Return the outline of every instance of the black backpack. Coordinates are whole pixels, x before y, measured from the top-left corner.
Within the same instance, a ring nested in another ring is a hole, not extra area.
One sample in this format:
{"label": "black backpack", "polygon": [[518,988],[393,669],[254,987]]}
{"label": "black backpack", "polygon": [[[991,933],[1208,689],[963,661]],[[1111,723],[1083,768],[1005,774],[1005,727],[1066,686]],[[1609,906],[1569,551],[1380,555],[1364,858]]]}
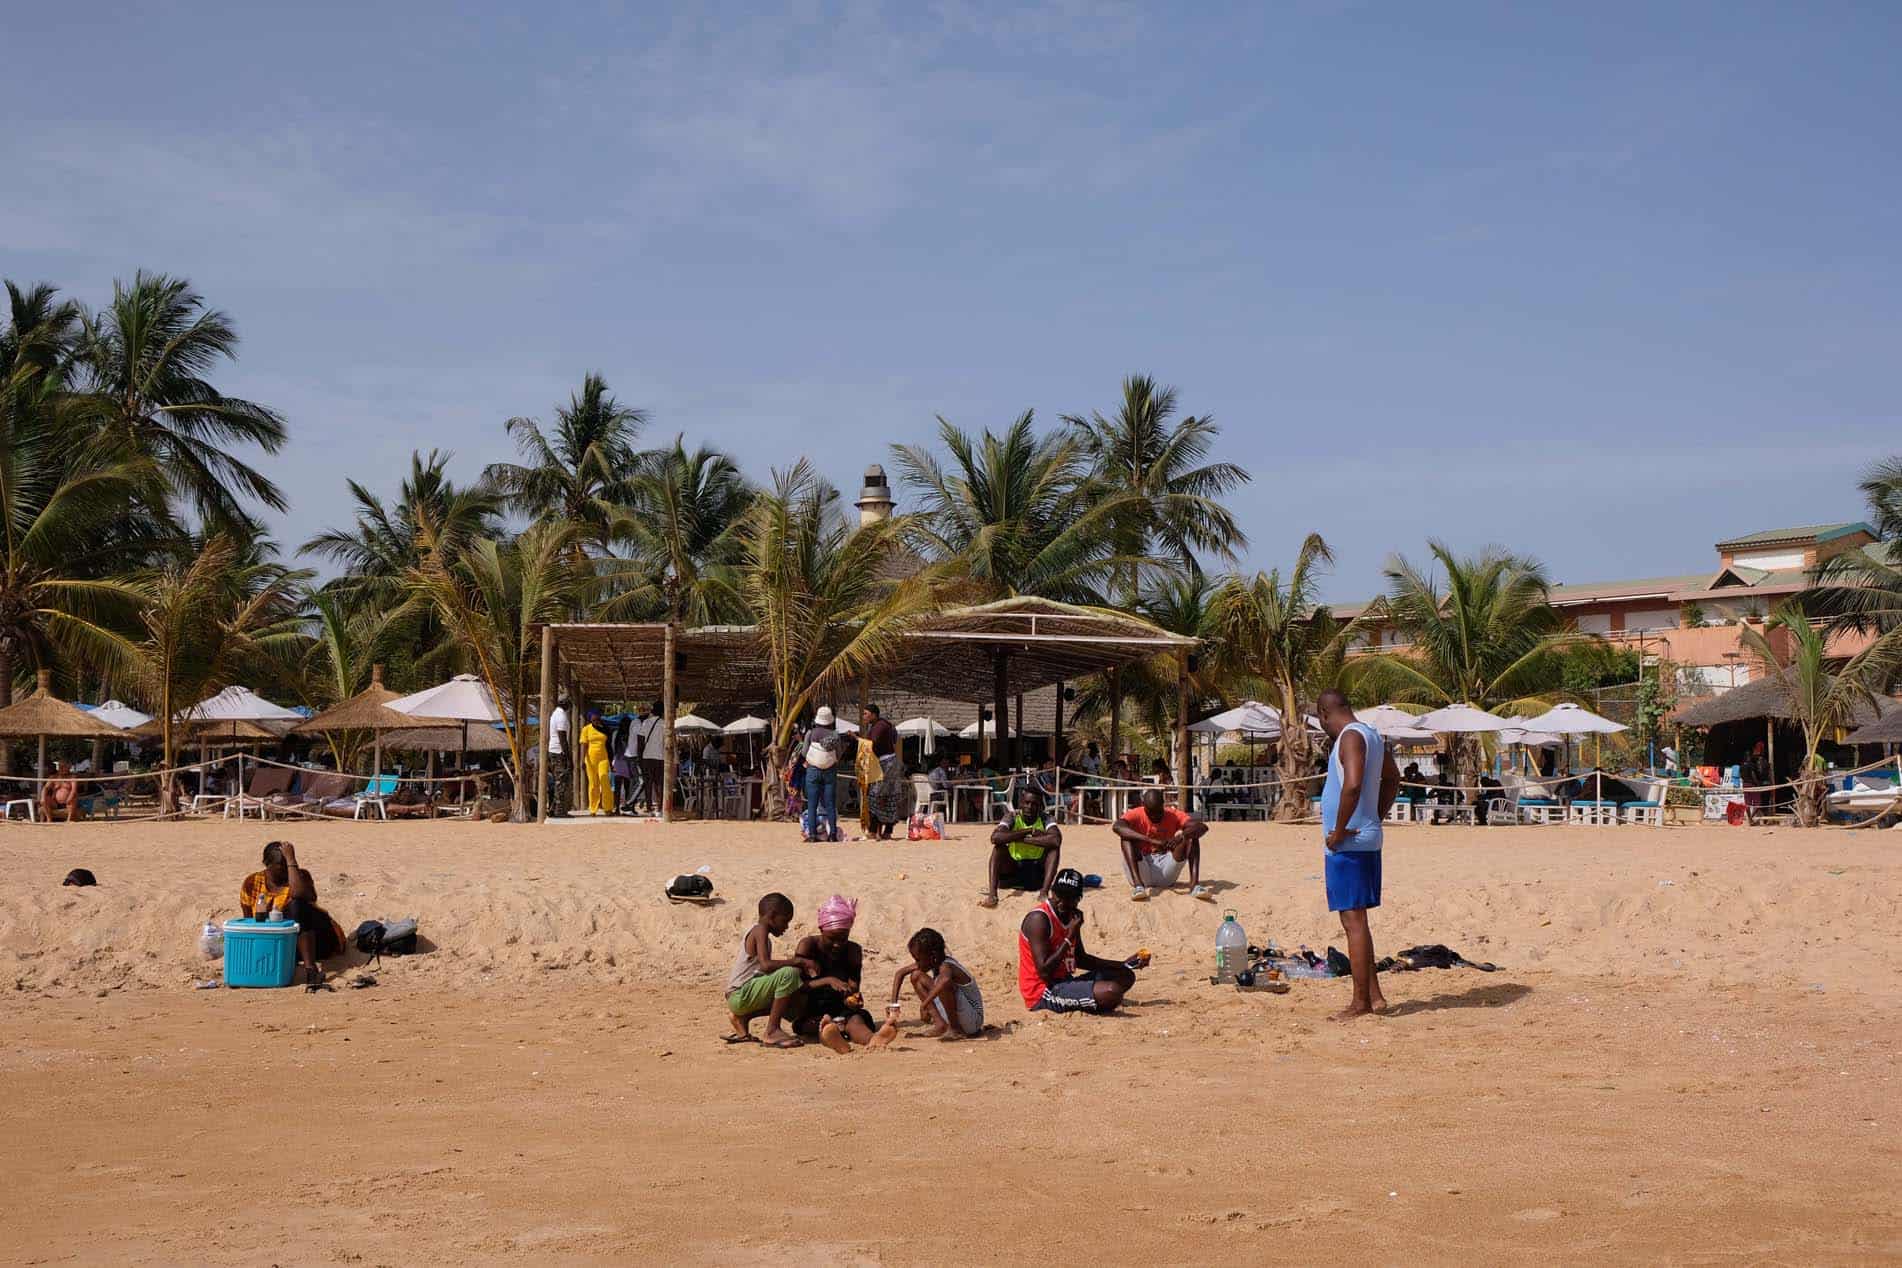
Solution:
{"label": "black backpack", "polygon": [[676,876],[666,887],[666,896],[673,899],[706,899],[712,896],[714,888],[710,877],[702,874],[685,874]]}
{"label": "black backpack", "polygon": [[358,951],[371,956],[374,962],[384,954],[402,956],[416,953],[418,945],[418,922],[413,918],[405,918],[387,924],[372,920],[362,922],[353,933],[352,940]]}

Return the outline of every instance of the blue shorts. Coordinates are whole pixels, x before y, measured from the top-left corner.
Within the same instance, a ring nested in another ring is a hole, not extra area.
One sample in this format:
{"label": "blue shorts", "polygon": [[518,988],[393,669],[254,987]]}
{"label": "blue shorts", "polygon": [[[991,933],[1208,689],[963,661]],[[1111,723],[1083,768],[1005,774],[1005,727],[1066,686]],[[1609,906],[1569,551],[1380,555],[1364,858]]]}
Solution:
{"label": "blue shorts", "polygon": [[1380,907],[1381,898],[1382,852],[1378,850],[1329,851],[1325,857],[1324,876],[1329,910],[1333,912]]}

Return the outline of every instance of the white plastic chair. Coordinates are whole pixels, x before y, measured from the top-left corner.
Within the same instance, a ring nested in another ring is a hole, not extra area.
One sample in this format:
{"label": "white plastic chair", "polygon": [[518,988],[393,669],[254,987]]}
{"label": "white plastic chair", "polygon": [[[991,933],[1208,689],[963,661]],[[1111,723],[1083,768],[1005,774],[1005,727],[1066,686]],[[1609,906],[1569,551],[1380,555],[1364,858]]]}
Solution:
{"label": "white plastic chair", "polygon": [[30,797],[7,800],[0,809],[0,818],[13,819],[13,811],[15,807],[25,807],[26,813],[25,817],[27,822],[37,822],[37,808],[35,799]]}

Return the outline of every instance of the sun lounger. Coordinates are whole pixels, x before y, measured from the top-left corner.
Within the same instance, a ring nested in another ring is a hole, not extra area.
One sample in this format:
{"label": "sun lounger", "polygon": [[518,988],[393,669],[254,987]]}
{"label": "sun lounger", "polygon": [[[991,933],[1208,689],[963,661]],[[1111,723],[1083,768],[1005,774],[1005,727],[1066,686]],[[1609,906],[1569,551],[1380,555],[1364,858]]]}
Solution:
{"label": "sun lounger", "polygon": [[1643,799],[1623,802],[1620,806],[1621,819],[1626,823],[1662,826],[1664,821],[1663,814],[1670,781],[1661,779],[1652,781]]}
{"label": "sun lounger", "polygon": [[244,818],[247,812],[255,813],[260,819],[267,818],[269,807],[280,803],[289,792],[296,772],[290,768],[273,766],[254,769],[245,791],[226,800],[223,810],[224,818],[231,818],[235,809],[238,819]]}

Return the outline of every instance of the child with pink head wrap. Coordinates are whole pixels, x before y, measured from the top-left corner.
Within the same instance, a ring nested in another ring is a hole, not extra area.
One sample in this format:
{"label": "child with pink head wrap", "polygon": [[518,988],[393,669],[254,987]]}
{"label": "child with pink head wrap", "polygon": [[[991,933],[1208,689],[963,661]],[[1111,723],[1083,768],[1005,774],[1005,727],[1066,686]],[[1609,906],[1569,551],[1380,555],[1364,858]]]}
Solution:
{"label": "child with pink head wrap", "polygon": [[817,913],[818,926],[823,931],[849,930],[855,922],[857,906],[857,902],[835,894],[820,906]]}
{"label": "child with pink head wrap", "polygon": [[813,961],[820,971],[807,981],[807,1009],[795,1028],[800,1033],[814,1035],[826,1046],[836,1052],[849,1052],[852,1044],[869,1044],[875,1032],[871,1015],[864,1009],[860,991],[864,949],[850,938],[858,903],[836,893],[819,906],[817,917],[819,933],[802,938],[796,953]]}

